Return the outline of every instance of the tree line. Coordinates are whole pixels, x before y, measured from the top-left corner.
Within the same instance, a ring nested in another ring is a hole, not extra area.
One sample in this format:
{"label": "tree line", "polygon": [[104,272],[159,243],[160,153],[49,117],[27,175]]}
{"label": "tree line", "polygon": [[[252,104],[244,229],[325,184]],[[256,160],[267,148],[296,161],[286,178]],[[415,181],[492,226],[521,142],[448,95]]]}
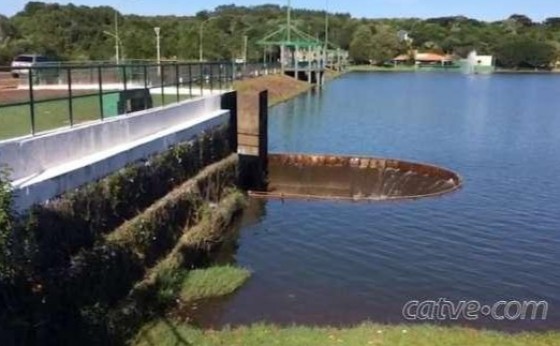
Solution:
{"label": "tree line", "polygon": [[[399,54],[408,53],[414,50],[426,51],[465,57],[471,50],[496,56],[499,66],[510,68],[552,68],[560,55],[560,18],[549,18],[541,22],[535,22],[526,16],[515,14],[504,20],[487,22],[460,16],[455,16],[425,19],[411,18],[387,19],[373,19],[355,18],[347,13],[329,13],[329,40],[333,45],[349,51],[352,59],[357,63],[382,63]],[[125,59],[156,59],[156,41],[154,27],[160,27],[162,56],[167,59],[198,60],[199,54],[200,30],[203,25],[203,36],[204,60],[231,60],[244,56],[244,36],[248,37],[248,60],[261,61],[265,58],[274,59],[278,57],[278,50],[266,50],[257,44],[259,40],[285,22],[286,8],[278,5],[242,6],[226,5],[207,11],[202,11],[192,16],[142,16],[117,14],[122,54]],[[16,54],[33,53],[45,54],[57,59],[74,61],[93,60],[109,60],[115,57],[115,39],[103,31],[115,33],[115,9],[106,6],[94,7],[29,2],[22,11],[11,17],[0,16],[0,65],[7,65]],[[300,29],[324,41],[326,36],[324,11],[294,9],[293,13],[294,23]],[[406,32],[411,40],[403,40],[399,32]]]}

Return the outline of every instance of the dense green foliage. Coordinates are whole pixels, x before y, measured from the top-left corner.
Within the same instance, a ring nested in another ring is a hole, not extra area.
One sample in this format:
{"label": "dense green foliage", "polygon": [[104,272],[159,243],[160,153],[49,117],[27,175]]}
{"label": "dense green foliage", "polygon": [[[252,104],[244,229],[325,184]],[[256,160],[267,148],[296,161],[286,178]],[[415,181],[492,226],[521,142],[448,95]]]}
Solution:
{"label": "dense green foliage", "polygon": [[[357,62],[373,61],[382,62],[395,54],[408,52],[410,48],[452,54],[464,57],[474,48],[481,54],[493,54],[500,58],[499,63],[505,67],[550,67],[557,59],[560,43],[560,18],[549,18],[541,23],[534,22],[527,16],[515,14],[502,21],[484,22],[460,16],[435,18],[423,20],[413,18],[395,19],[354,19],[347,13],[330,14],[329,42],[349,51]],[[277,5],[264,5],[249,7],[228,5],[218,7],[211,11],[203,11],[189,17],[169,16],[146,17],[118,14],[119,29],[124,57],[130,59],[154,59],[156,55],[154,27],[161,27],[163,56],[168,59],[197,60],[199,56],[199,29],[204,26],[203,35],[204,58],[210,60],[242,58],[244,35],[249,37],[248,57],[252,60],[263,60],[264,48],[257,45],[258,41],[285,21],[285,8]],[[0,64],[7,64],[15,54],[33,52],[44,53],[66,60],[105,60],[114,58],[114,39],[102,31],[115,32],[115,10],[109,7],[91,7],[30,2],[21,12],[10,18],[0,16]],[[321,11],[294,10],[293,16],[296,26],[321,40],[325,38],[325,13]],[[406,30],[413,40],[411,46],[406,47],[398,41],[396,33],[400,30]],[[273,50],[266,55],[272,59],[278,58],[278,52]],[[540,42],[535,45],[524,44],[529,41]]]}
{"label": "dense green foliage", "polygon": [[[10,236],[13,225],[12,206],[12,195],[9,183],[8,174],[0,166],[0,249],[6,250],[10,248]],[[11,251],[0,251],[0,280],[10,277],[12,269],[6,264],[8,264]]]}
{"label": "dense green foliage", "polygon": [[229,155],[229,128],[225,126],[200,136],[197,140],[172,147],[166,152],[125,168],[100,181],[92,183],[43,206],[37,206],[27,213],[16,218],[10,213],[12,201],[7,179],[0,177],[0,340],[15,340],[6,344],[34,344],[46,334],[56,344],[75,344],[69,340],[87,335],[90,340],[102,340],[108,331],[106,316],[112,306],[128,294],[134,282],[140,280],[145,270],[172,249],[185,227],[194,223],[198,218],[198,210],[203,203],[219,200],[226,189],[231,187],[235,180],[235,164],[231,163],[223,171],[217,169],[201,177],[201,169]]}

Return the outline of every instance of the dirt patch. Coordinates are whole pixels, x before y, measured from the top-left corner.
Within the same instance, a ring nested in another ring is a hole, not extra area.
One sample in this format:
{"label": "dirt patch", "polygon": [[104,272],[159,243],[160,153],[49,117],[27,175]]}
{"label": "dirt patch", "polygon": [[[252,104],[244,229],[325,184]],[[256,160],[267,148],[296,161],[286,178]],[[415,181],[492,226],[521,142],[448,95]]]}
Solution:
{"label": "dirt patch", "polygon": [[7,72],[0,72],[0,90],[9,89],[13,89],[17,88],[19,80],[15,78],[12,78],[11,73]]}
{"label": "dirt patch", "polygon": [[234,82],[234,89],[238,91],[238,95],[239,127],[246,132],[251,132],[251,129],[256,129],[256,124],[252,123],[259,118],[255,115],[258,113],[258,93],[264,90],[268,89],[269,95],[269,107],[279,103],[284,102],[302,93],[311,89],[312,85],[306,82],[299,81],[291,77],[279,75],[266,76]]}

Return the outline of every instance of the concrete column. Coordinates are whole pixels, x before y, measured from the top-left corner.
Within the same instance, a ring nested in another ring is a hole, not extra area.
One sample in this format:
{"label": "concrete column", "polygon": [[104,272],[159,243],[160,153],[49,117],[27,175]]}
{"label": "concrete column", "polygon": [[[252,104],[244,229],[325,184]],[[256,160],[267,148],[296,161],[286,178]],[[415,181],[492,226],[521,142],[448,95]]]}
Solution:
{"label": "concrete column", "polygon": [[307,67],[308,83],[312,84],[312,69],[313,69],[311,57],[311,47],[308,47],[307,49],[308,65]]}
{"label": "concrete column", "polygon": [[254,120],[258,123],[258,129],[256,134],[257,140],[257,150],[252,150],[245,153],[239,153],[238,185],[242,189],[250,191],[266,191],[267,187],[268,157],[268,91],[266,90],[259,94],[259,114],[251,115],[259,118]]}
{"label": "concrete column", "polygon": [[295,77],[298,81],[299,79],[299,74],[298,57],[299,47],[296,45],[294,49],[293,56],[293,62],[295,70]]}
{"label": "concrete column", "polygon": [[286,46],[282,45],[280,47],[281,53],[280,51],[280,56],[281,68],[282,74],[285,74],[285,68],[286,60],[285,51],[285,47]]}
{"label": "concrete column", "polygon": [[229,126],[230,136],[229,140],[231,152],[236,153],[238,149],[238,121],[237,93],[236,91],[232,91],[221,96],[221,109],[226,109],[230,111],[230,117]]}

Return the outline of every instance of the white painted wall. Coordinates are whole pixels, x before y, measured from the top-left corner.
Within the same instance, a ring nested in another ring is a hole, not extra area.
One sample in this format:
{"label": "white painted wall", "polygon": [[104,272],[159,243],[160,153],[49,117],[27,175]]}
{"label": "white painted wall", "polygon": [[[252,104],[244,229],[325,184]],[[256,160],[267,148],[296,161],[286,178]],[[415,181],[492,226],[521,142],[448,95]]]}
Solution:
{"label": "white painted wall", "polygon": [[17,195],[16,200],[17,210],[25,209],[35,203],[40,203],[91,181],[97,180],[131,163],[168,149],[171,145],[189,140],[203,132],[214,128],[229,121],[229,111],[220,110],[221,99],[220,94],[186,101],[181,103],[120,116],[104,121],[98,121],[81,125],[74,128],[54,131],[34,137],[30,136],[0,141],[0,165],[7,165],[11,170],[12,184]]}
{"label": "white painted wall", "polygon": [[478,66],[493,66],[493,56],[483,55],[477,55],[476,58],[476,62]]}

